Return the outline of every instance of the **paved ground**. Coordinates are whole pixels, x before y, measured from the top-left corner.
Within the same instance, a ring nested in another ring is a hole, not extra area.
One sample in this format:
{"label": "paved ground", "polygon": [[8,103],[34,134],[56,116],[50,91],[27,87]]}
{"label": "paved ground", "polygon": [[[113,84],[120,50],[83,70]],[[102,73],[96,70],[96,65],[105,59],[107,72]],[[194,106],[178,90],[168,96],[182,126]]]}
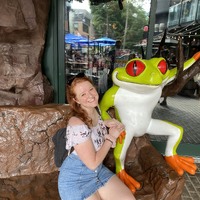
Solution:
{"label": "paved ground", "polygon": [[[178,95],[174,97],[168,97],[167,100],[167,106],[161,106],[158,104],[153,113],[153,118],[161,119],[170,121],[179,125],[183,127],[184,129],[184,133],[182,143],[200,144],[200,99],[195,99],[179,96]],[[162,141],[166,141],[167,137],[165,136],[151,136],[152,141],[153,140]]]}
{"label": "paved ground", "polygon": [[198,168],[198,169],[195,175],[195,176],[190,175],[186,173],[185,176],[185,186],[182,196],[182,200],[200,200],[200,163],[197,164]]}
{"label": "paved ground", "polygon": [[[184,128],[184,134],[180,146],[182,145],[186,154],[189,148],[184,148],[185,146],[188,147],[192,146],[193,148],[191,154],[193,153],[198,169],[194,176],[189,174],[185,173],[185,188],[182,195],[182,200],[200,200],[200,155],[200,140],[200,99],[194,99],[176,95],[178,96],[172,97],[167,97],[167,106],[162,106],[158,104],[153,113],[153,118],[167,120],[180,125]],[[151,140],[159,143],[166,142],[167,138],[166,136],[150,136]]]}

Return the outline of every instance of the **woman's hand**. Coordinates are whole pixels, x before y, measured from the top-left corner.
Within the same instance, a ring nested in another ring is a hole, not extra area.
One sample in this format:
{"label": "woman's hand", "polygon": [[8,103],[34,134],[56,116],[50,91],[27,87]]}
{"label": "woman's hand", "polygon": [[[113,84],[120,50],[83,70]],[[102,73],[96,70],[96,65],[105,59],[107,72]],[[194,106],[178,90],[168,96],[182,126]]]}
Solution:
{"label": "woman's hand", "polygon": [[122,143],[122,141],[125,137],[125,127],[122,123],[115,119],[108,119],[110,120],[105,120],[104,123],[109,129],[109,134],[116,142],[117,137],[118,138],[120,143]]}
{"label": "woman's hand", "polygon": [[123,124],[121,123],[119,124],[118,124],[109,128],[109,136],[110,134],[113,138],[117,139],[124,130],[125,128]]}
{"label": "woman's hand", "polygon": [[108,128],[114,127],[118,126],[119,128],[123,128],[123,131],[125,129],[124,125],[120,122],[117,120],[113,118],[114,119],[105,120],[104,123]]}

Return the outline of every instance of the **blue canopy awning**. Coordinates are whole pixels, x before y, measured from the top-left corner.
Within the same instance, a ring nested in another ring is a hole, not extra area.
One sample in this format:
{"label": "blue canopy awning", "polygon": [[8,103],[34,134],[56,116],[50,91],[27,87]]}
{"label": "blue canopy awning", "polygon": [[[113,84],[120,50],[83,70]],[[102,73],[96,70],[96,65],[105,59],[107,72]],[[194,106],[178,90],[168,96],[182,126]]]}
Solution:
{"label": "blue canopy awning", "polygon": [[86,44],[92,45],[94,44],[93,41],[92,41],[87,38],[82,36],[79,36],[69,33],[65,35],[65,43],[72,44],[78,43],[84,45],[88,45]]}
{"label": "blue canopy awning", "polygon": [[70,33],[67,33],[65,36],[65,40],[77,40],[82,38],[82,36],[78,36]]}
{"label": "blue canopy awning", "polygon": [[116,42],[116,40],[106,37],[101,37],[103,38],[100,38],[93,40],[95,42],[105,44],[110,44],[114,45]]}

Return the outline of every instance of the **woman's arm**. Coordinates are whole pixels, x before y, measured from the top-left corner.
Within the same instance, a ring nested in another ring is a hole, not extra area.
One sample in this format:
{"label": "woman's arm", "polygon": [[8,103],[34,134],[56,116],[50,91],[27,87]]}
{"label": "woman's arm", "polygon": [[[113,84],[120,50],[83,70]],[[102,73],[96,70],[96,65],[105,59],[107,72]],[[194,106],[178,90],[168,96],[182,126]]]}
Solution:
{"label": "woman's arm", "polygon": [[101,148],[96,152],[93,144],[91,139],[88,139],[88,140],[82,143],[75,146],[74,147],[75,150],[79,157],[88,168],[92,170],[96,169],[103,161],[106,156],[112,145],[112,144],[110,141],[106,140],[105,141]]}
{"label": "woman's arm", "polygon": [[[79,157],[88,168],[92,170],[96,169],[99,165],[100,164],[102,163],[113,144],[112,141],[115,142],[117,138],[120,134],[124,126],[120,124],[121,125],[115,126],[111,122],[112,126],[109,129],[109,138],[105,140],[105,141],[102,146],[98,151],[96,151],[91,138],[82,143],[75,145],[74,148]],[[80,125],[81,123],[84,124],[82,121],[77,118],[75,119],[74,119],[72,124],[74,125],[78,123]]]}

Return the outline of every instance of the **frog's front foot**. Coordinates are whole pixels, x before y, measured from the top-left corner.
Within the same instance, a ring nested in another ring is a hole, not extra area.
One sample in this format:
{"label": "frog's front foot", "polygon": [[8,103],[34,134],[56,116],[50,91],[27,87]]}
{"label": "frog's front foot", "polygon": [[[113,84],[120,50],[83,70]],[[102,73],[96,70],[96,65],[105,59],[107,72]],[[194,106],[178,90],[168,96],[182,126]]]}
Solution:
{"label": "frog's front foot", "polygon": [[117,172],[118,177],[128,186],[130,190],[134,193],[135,193],[137,188],[138,190],[141,186],[139,182],[138,182],[133,178],[129,175],[127,174],[125,170],[121,170],[118,174]]}
{"label": "frog's front foot", "polygon": [[168,164],[181,176],[183,175],[184,171],[185,171],[193,175],[195,174],[197,167],[194,162],[194,159],[191,157],[187,157],[176,155],[172,155],[174,156],[165,156],[165,159]]}
{"label": "frog's front foot", "polygon": [[121,145],[122,143],[125,138],[126,132],[124,131],[123,130],[120,134],[120,135],[117,140]]}

